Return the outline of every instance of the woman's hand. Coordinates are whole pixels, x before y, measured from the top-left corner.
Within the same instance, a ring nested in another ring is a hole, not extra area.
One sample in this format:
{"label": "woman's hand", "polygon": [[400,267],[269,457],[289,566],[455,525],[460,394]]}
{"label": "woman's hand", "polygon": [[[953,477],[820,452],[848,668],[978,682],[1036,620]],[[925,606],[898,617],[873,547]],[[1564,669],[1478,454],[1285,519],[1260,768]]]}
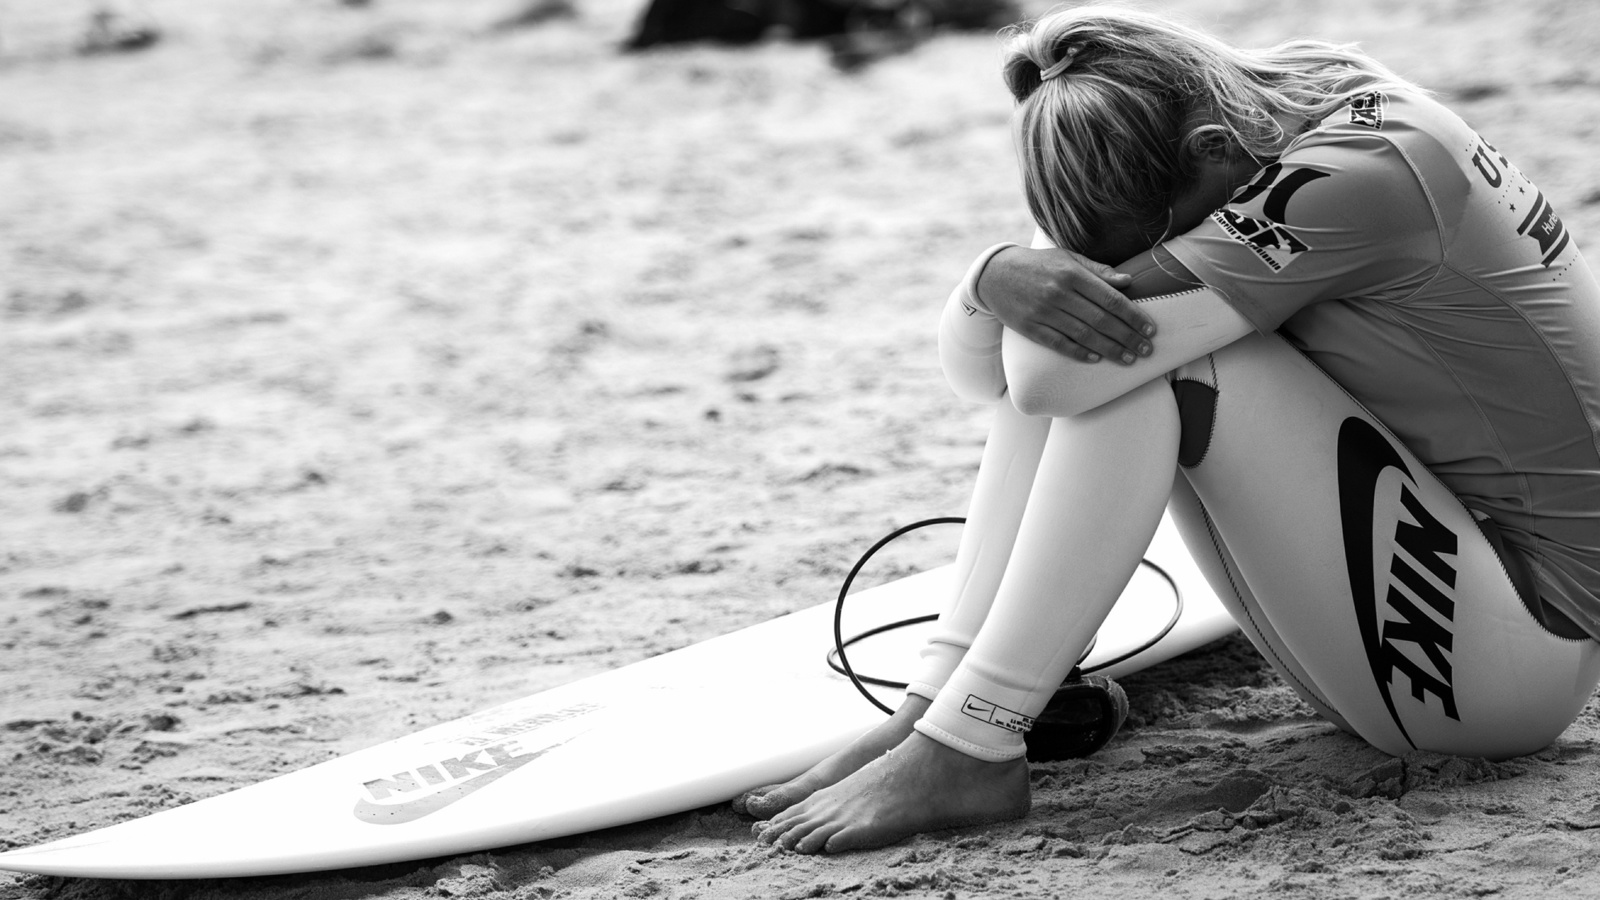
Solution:
{"label": "woman's hand", "polygon": [[1030,249],[1015,246],[1001,251],[990,260],[978,279],[977,298],[1004,326],[1066,357],[1091,363],[1107,357],[1129,365],[1154,350],[1149,339],[1155,334],[1154,322],[1118,289],[1130,285],[1132,277],[1075,253],[1058,249]]}

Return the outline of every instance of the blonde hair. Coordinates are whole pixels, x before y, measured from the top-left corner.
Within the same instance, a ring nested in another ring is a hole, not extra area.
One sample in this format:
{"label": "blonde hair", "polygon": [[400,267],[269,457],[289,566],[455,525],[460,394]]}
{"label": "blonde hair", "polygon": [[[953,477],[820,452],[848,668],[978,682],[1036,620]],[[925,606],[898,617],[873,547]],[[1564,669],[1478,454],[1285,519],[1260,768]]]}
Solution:
{"label": "blonde hair", "polygon": [[1018,104],[1013,123],[1025,194],[1036,222],[1058,246],[1084,250],[1114,222],[1162,231],[1173,194],[1194,180],[1198,159],[1218,147],[1266,162],[1276,159],[1290,139],[1281,120],[1315,123],[1356,96],[1376,90],[1419,90],[1352,45],[1298,39],[1260,50],[1240,50],[1200,31],[1146,12],[1120,7],[1084,6],[1057,10],[1004,31],[1003,78]]}

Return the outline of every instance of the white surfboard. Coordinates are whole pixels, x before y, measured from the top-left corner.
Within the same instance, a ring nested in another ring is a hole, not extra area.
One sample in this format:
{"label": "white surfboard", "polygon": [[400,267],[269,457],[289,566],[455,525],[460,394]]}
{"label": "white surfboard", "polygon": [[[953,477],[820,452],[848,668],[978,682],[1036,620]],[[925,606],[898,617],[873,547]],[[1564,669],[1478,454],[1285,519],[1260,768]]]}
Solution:
{"label": "white surfboard", "polygon": [[[377,864],[471,852],[591,831],[727,801],[744,790],[793,777],[860,734],[884,716],[824,662],[832,643],[831,602],[503,705],[239,790],[51,843],[0,853],[0,869],[77,877],[184,878],[278,874]],[[1170,521],[1165,518],[1147,557],[1167,570],[1183,594],[1183,617],[1158,644],[1105,671],[1113,677],[1149,666],[1223,636],[1235,627],[1184,549]],[[1168,581],[1142,566],[1101,630],[1087,665],[1117,657],[1143,644],[1171,619],[1175,597]],[[944,567],[856,593],[847,604],[846,637],[878,624],[932,612],[950,575]],[[930,624],[887,632],[850,648],[849,659],[858,672],[906,681]],[[892,707],[900,691],[874,689]]]}

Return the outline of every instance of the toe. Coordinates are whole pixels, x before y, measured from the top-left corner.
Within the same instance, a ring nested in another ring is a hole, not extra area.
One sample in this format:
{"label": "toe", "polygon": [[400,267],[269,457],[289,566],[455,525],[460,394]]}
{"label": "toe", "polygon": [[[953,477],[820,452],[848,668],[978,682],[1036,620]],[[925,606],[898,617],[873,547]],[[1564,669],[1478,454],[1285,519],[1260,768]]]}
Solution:
{"label": "toe", "polygon": [[822,822],[816,819],[801,819],[790,824],[782,836],[775,842],[785,850],[795,851],[801,843],[814,833]]}
{"label": "toe", "polygon": [[755,814],[751,809],[752,802],[758,803],[765,794],[772,790],[777,786],[770,785],[742,793],[732,801],[732,807],[736,813],[751,815]]}
{"label": "toe", "polygon": [[807,808],[805,804],[798,804],[779,811],[769,817],[767,821],[768,827],[785,827],[802,816]]}
{"label": "toe", "polygon": [[857,825],[844,827],[833,831],[822,845],[821,851],[829,854],[876,848],[894,842],[897,836],[886,836],[881,830]]}
{"label": "toe", "polygon": [[783,811],[794,804],[788,797],[788,793],[781,786],[754,796],[748,796],[745,805],[746,814],[761,818],[770,818]]}
{"label": "toe", "polygon": [[826,822],[814,828],[800,840],[796,841],[792,849],[797,852],[805,854],[816,854],[824,852],[829,841],[842,827],[840,823],[834,822]]}
{"label": "toe", "polygon": [[778,844],[795,824],[795,820],[785,820],[781,823],[774,819],[773,822],[758,822],[751,828],[755,833],[755,839],[763,844]]}

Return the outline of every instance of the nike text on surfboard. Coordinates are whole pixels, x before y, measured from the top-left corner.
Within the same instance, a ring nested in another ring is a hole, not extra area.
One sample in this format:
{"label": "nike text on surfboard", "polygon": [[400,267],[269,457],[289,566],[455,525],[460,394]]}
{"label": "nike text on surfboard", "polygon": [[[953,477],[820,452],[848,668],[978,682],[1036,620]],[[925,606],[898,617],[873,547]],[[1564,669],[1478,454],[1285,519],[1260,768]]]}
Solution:
{"label": "nike text on surfboard", "polygon": [[[353,812],[358,819],[375,824],[403,824],[433,813],[461,800],[560,745],[556,744],[531,754],[520,755],[522,749],[514,740],[475,749],[459,756],[445,758],[412,770],[365,782],[363,786],[370,796],[358,800]],[[412,798],[406,797],[399,802],[383,802],[396,795],[420,794]]]}

